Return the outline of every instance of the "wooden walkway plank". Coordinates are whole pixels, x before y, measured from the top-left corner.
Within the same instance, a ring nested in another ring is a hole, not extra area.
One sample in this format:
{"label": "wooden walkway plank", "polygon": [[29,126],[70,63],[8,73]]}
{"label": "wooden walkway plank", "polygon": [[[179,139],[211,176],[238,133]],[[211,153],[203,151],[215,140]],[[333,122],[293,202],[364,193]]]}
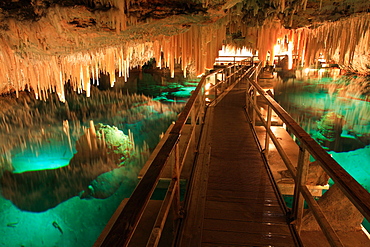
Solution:
{"label": "wooden walkway plank", "polygon": [[251,233],[258,233],[271,232],[273,231],[282,235],[290,236],[290,232],[289,229],[287,229],[285,224],[260,222],[247,221],[233,220],[209,219],[204,222],[204,229],[208,230],[219,231],[226,231],[243,232],[247,231]]}
{"label": "wooden walkway plank", "polygon": [[244,203],[248,205],[258,205],[259,207],[263,205],[266,206],[280,206],[277,200],[276,201],[274,197],[264,197],[266,198],[258,197],[250,197],[246,194],[242,194],[240,193],[236,194],[231,191],[219,190],[214,190],[213,195],[208,195],[210,194],[210,190],[208,190],[207,200],[212,201],[212,200],[217,201],[217,200],[222,201],[235,202],[243,204]]}
{"label": "wooden walkway plank", "polygon": [[295,246],[292,241],[290,236],[283,236],[268,232],[265,234],[257,234],[246,232],[233,232],[215,231],[203,230],[202,246],[223,246],[221,245],[230,246],[258,246],[291,247]]}
{"label": "wooden walkway plank", "polygon": [[[188,238],[183,240],[179,246],[199,246],[203,247],[212,246],[282,246],[287,247],[295,245],[283,211],[275,193],[251,129],[244,112],[245,90],[233,88],[212,110],[212,116],[207,116],[211,124],[208,129],[207,142],[210,146],[210,159],[207,163],[208,170],[207,177],[202,177],[202,183],[206,182],[206,188],[205,196],[196,198],[199,202],[190,202],[194,204],[198,204],[204,207],[203,213],[194,215],[192,211],[187,212],[187,216],[192,223],[197,219],[200,232],[197,236],[198,240]],[[189,227],[182,233],[189,236],[191,231]]]}

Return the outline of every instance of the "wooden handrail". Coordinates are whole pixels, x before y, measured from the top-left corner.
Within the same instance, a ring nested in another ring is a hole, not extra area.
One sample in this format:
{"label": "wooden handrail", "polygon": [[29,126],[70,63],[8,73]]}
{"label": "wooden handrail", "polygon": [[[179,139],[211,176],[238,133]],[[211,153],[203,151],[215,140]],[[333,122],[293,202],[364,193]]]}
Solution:
{"label": "wooden handrail", "polygon": [[[290,171],[295,183],[293,209],[297,232],[300,232],[301,222],[303,214],[303,206],[304,198],[312,212],[323,233],[327,239],[331,246],[339,247],[344,245],[326,217],[318,203],[314,200],[306,184],[306,177],[309,166],[309,158],[308,154],[314,157],[325,171],[334,181],[337,186],[367,220],[369,220],[370,210],[370,193],[362,186],[335,161],[311,136],[298,125],[295,121],[273,98],[271,92],[265,91],[257,84],[257,79],[252,81],[249,77],[246,91],[247,97],[247,112],[251,104],[253,110],[252,115],[252,124],[254,127],[255,121],[255,116],[258,116],[266,130],[265,150],[268,152],[268,139],[271,138],[284,163]],[[270,121],[269,114],[265,120],[257,105],[256,96],[256,90],[262,96],[269,109],[273,109],[275,112],[299,141],[300,142],[296,144],[300,147],[298,166],[296,170],[275,136],[271,130],[268,123]],[[248,96],[253,92],[253,100]]]}
{"label": "wooden handrail", "polygon": [[[202,95],[206,82],[206,78],[221,72],[231,72],[231,68],[234,64],[202,77],[197,87],[183,109],[174,125],[171,128],[167,135],[163,145],[150,163],[149,167],[139,183],[125,206],[109,229],[99,237],[94,246],[127,246],[137,226],[155,188],[160,178],[162,172],[180,139],[183,128],[190,116],[199,118],[199,113],[192,113],[194,107],[199,99]],[[254,81],[249,79],[254,75],[256,77],[261,69],[260,65],[251,73],[243,68],[236,69],[231,73],[226,73],[224,80],[214,85],[213,88],[217,88],[220,84],[221,89],[225,89],[222,84],[227,84],[227,86],[232,86],[247,76],[248,80],[248,84],[252,84],[267,103],[287,126],[300,142],[300,147],[307,151],[321,164],[323,168],[366,219],[370,220],[370,194],[351,176],[308,134],[303,130],[277,102]],[[306,186],[299,186],[300,191],[310,206],[315,211],[313,214],[318,220],[320,226],[324,228],[323,232],[330,242],[337,246],[341,245],[340,241],[323,214],[320,208],[312,198]],[[174,187],[179,186],[179,181],[172,181],[170,191],[173,192]],[[288,161],[290,168],[295,178],[295,169],[287,158],[283,161]],[[231,83],[232,76],[239,75],[238,72],[242,72],[240,77]],[[273,140],[274,138],[272,131],[268,129],[268,134]],[[171,198],[166,199],[170,204],[174,195],[170,193]],[[157,241],[158,236],[154,236],[153,242]],[[167,212],[168,208],[164,207],[163,212]],[[158,226],[163,225],[158,221]]]}
{"label": "wooden handrail", "polygon": [[[285,151],[281,145],[277,138],[273,133],[271,129],[267,129],[268,134],[271,139],[272,140],[282,159],[284,163],[288,169],[292,176],[296,183],[296,169],[293,165]],[[258,114],[258,116],[260,120],[263,124],[265,126],[267,126],[267,124],[265,120],[262,115],[263,114]],[[259,111],[258,106],[254,105],[252,105],[255,111]]]}
{"label": "wooden handrail", "polygon": [[317,221],[322,230],[324,234],[331,244],[333,246],[339,247],[344,245],[343,244],[342,242],[339,238],[334,230],[331,226],[325,215],[318,204],[316,200],[312,197],[310,192],[307,187],[308,186],[300,186],[300,189],[307,203],[312,210],[312,212],[315,218],[318,219]]}
{"label": "wooden handrail", "polygon": [[108,247],[115,246],[127,246],[133,234],[152,195],[159,180],[162,171],[173,149],[179,138],[179,134],[169,134],[168,138],[152,162],[147,171],[141,179],[127,203],[106,235],[101,235],[96,242],[94,246],[104,246]]}
{"label": "wooden handrail", "polygon": [[[111,225],[107,225],[93,246],[102,246],[106,247],[115,246],[127,246],[129,243],[149,201],[155,189],[163,170],[180,139],[182,130],[187,120],[191,115],[192,110],[195,105],[197,100],[202,96],[202,90],[204,90],[206,78],[220,72],[235,66],[234,64],[229,66],[215,71],[215,72],[202,76],[201,80],[189,99],[174,125],[172,125],[164,143],[149,165],[148,169],[136,187],[126,204],[120,212],[116,212],[114,216],[116,219]],[[173,185],[179,186],[179,182],[177,180]],[[166,201],[172,202],[173,194],[172,198]],[[239,72],[239,71],[234,71],[233,75]]]}
{"label": "wooden handrail", "polygon": [[267,103],[287,126],[289,129],[301,143],[315,159],[318,160],[322,167],[327,173],[339,186],[344,193],[368,221],[370,218],[370,193],[366,190],[323,149],[303,128],[298,125],[295,121],[277,102],[254,81],[250,80],[250,82],[257,90],[261,96],[265,99]]}
{"label": "wooden handrail", "polygon": [[206,77],[207,77],[215,73],[219,73],[217,72],[223,69],[221,69],[216,71],[209,75],[203,76],[202,77],[198,85],[187,102],[184,108],[180,114],[175,124],[170,132],[172,134],[180,134],[182,129],[186,122],[191,112],[191,110],[200,92],[204,86]]}

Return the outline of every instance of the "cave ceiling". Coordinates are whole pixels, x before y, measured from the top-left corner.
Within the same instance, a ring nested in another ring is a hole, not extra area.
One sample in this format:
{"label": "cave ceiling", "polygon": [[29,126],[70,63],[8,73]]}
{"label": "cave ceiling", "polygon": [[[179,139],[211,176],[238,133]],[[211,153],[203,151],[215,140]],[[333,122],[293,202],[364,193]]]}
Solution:
{"label": "cave ceiling", "polygon": [[[230,8],[238,4],[242,4],[242,12],[240,17],[249,25],[261,25],[264,19],[275,17],[279,18],[286,27],[294,28],[311,26],[326,21],[336,21],[342,18],[358,13],[370,12],[370,4],[368,0],[302,0],[285,1],[279,0],[216,0],[212,1],[182,0],[122,0],[126,6],[125,11],[128,17],[134,17],[140,22],[150,19],[161,19],[176,15],[195,15],[200,13],[205,14],[210,11]],[[83,7],[93,15],[94,13],[118,8],[115,1],[104,0],[100,1],[96,0],[0,0],[0,17],[2,21],[8,18],[13,18],[22,21],[37,21],[47,14],[48,9],[58,6],[69,8]],[[92,17],[91,23],[81,23],[81,27],[86,27],[95,23]],[[293,14],[293,25],[290,25],[290,16]],[[76,20],[70,24],[78,24],[78,20]],[[280,7],[284,1],[283,9]],[[79,20],[79,15],[75,17]]]}
{"label": "cave ceiling", "polygon": [[[121,0],[0,0],[0,35],[11,45],[12,49],[19,49],[18,53],[37,50],[51,54],[60,54],[73,52],[100,46],[113,45],[119,43],[123,40],[150,40],[161,35],[171,36],[186,31],[191,25],[201,23],[201,25],[217,20],[227,15],[232,16],[234,22],[236,18],[243,25],[250,27],[256,27],[261,26],[268,21],[277,21],[284,27],[288,29],[307,28],[317,28],[323,23],[334,22],[357,14],[370,12],[370,1],[364,0],[236,0]],[[22,23],[20,27],[25,32],[38,32],[39,43],[37,47],[31,42],[17,41],[17,34],[8,34],[15,31],[10,26],[18,25]],[[71,36],[78,36],[84,41],[79,41],[82,46]],[[61,27],[55,28],[56,24],[52,22],[60,22]],[[46,26],[51,24],[57,32]],[[38,30],[29,27],[38,25]],[[118,22],[121,26],[117,27]],[[234,30],[230,31],[239,33]]]}
{"label": "cave ceiling", "polygon": [[[279,24],[279,34],[291,35],[281,30],[317,29],[324,24],[328,25],[360,15],[366,15],[356,25],[366,32],[356,34],[357,42],[361,44],[359,48],[347,40],[335,45],[341,48],[348,43],[344,48],[349,50],[349,56],[339,58],[348,67],[352,66],[353,50],[364,57],[358,71],[370,72],[370,54],[365,54],[369,46],[369,36],[368,32],[370,5],[369,0],[255,0],[174,0],[24,0],[0,0],[0,63],[8,64],[0,69],[0,92],[8,91],[12,89],[21,90],[28,86],[41,88],[62,87],[59,81],[74,80],[82,90],[86,90],[86,82],[79,77],[90,78],[95,69],[112,75],[118,65],[121,75],[128,68],[139,65],[156,55],[158,49],[164,53],[165,64],[173,67],[169,61],[180,58],[191,64],[191,60],[185,57],[185,52],[199,57],[195,59],[200,65],[195,70],[200,71],[218,55],[212,50],[217,50],[222,42],[235,43],[233,38],[241,38],[245,41],[244,45],[256,50],[262,50],[264,55],[274,45],[278,32],[270,30],[276,30]],[[263,26],[270,22],[269,29],[250,32],[246,27],[258,28]],[[264,39],[272,39],[270,43],[263,44],[256,36],[265,33]],[[321,51],[320,45],[313,44],[315,54]],[[201,46],[191,50],[183,44],[189,43],[193,46]],[[326,38],[321,36],[320,43],[326,43]],[[44,80],[50,77],[54,78],[51,83]],[[160,45],[144,43],[158,41]],[[30,82],[36,78],[39,80],[38,84]],[[111,55],[107,49],[115,48]],[[326,31],[317,31],[322,36]],[[46,76],[39,71],[47,71]],[[336,31],[347,28],[349,24]],[[354,34],[348,33],[348,39]],[[80,64],[87,64],[83,69]],[[200,55],[210,57],[205,59]],[[113,65],[119,60],[120,64]],[[180,51],[178,46],[183,46]],[[206,35],[200,33],[211,33]],[[249,43],[249,33],[251,38]]]}

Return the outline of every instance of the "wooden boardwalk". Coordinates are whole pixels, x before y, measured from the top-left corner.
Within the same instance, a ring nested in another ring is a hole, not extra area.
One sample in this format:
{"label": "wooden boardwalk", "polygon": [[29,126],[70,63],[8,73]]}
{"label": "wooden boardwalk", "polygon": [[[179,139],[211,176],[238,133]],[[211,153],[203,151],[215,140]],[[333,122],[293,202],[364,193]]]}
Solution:
{"label": "wooden boardwalk", "polygon": [[243,108],[245,104],[245,90],[234,88],[215,106],[209,107],[207,114],[205,127],[201,143],[197,165],[191,182],[192,190],[178,246],[194,247],[199,246],[296,246],[286,220],[285,212],[280,205],[269,177]]}

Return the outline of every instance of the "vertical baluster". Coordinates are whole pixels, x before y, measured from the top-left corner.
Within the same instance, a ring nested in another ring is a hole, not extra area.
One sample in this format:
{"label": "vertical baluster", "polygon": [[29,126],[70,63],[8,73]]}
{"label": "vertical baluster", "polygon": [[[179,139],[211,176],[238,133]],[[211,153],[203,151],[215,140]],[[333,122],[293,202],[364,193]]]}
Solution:
{"label": "vertical baluster", "polygon": [[237,78],[237,68],[236,64],[234,64],[233,69],[233,75],[232,79],[231,84],[235,83],[235,81]]}
{"label": "vertical baluster", "polygon": [[240,87],[242,82],[242,78],[240,78],[242,74],[241,71],[242,73],[242,68],[238,65],[236,65],[236,72],[235,79],[238,80],[239,80],[239,82],[237,86],[238,88]]}
{"label": "vertical baluster", "polygon": [[232,82],[231,79],[232,81],[232,67],[229,67],[228,72],[228,80],[226,88],[230,86]]}
{"label": "vertical baluster", "polygon": [[308,170],[309,168],[309,154],[306,149],[300,147],[298,160],[297,175],[295,181],[294,195],[293,202],[293,212],[295,220],[296,228],[297,232],[300,233],[302,219],[303,215],[304,205],[304,199],[301,193],[300,188],[302,186],[306,186]]}
{"label": "vertical baluster", "polygon": [[249,112],[249,108],[250,98],[249,91],[250,85],[249,78],[246,78],[246,110],[248,114]]}
{"label": "vertical baluster", "polygon": [[[253,105],[257,107],[257,89],[255,88],[253,88]],[[256,117],[256,113],[254,109],[252,109],[252,123],[254,129],[255,127]],[[254,79],[257,84],[258,81],[258,74],[259,66],[256,66],[255,69],[254,75]]]}
{"label": "vertical baluster", "polygon": [[199,123],[200,125],[203,124],[205,111],[206,100],[205,89],[205,83],[202,88],[202,90],[200,90],[200,94],[198,96],[200,104],[200,110],[198,118],[199,116]]}
{"label": "vertical baluster", "polygon": [[[252,95],[253,99],[253,106],[257,107],[257,89],[253,87]],[[256,109],[255,111],[254,107],[252,107],[252,124],[253,128],[255,128],[256,118]]]}
{"label": "vertical baluster", "polygon": [[226,83],[226,68],[221,71],[222,75],[222,81],[219,88],[219,92],[222,93],[222,91],[224,83]]}
{"label": "vertical baluster", "polygon": [[177,186],[173,189],[175,190],[173,202],[174,217],[176,219],[180,218],[180,157],[179,146],[179,142],[177,142],[174,152],[174,161],[172,167],[172,180],[176,180],[177,182]]}
{"label": "vertical baluster", "polygon": [[214,90],[214,94],[215,100],[217,97],[217,92],[218,84],[217,86],[218,82],[218,73],[215,73],[215,77]]}
{"label": "vertical baluster", "polygon": [[[154,247],[158,246],[164,227],[167,218],[172,204],[172,206],[174,217],[174,224],[177,219],[181,217],[180,198],[180,170],[179,147],[179,142],[176,142],[174,151],[170,154],[169,161],[166,165],[171,165],[172,171],[172,181],[169,186],[164,200],[159,211],[151,233],[146,245],[146,247]],[[123,246],[128,246],[128,242],[127,244]]]}
{"label": "vertical baluster", "polygon": [[[197,104],[196,101],[191,109],[190,116],[191,120],[190,118],[191,122],[191,126],[195,126],[196,124],[197,119],[196,118]],[[199,108],[199,103],[198,106]]]}
{"label": "vertical baluster", "polygon": [[265,148],[264,152],[266,157],[266,159],[268,159],[269,145],[269,139],[270,141],[269,135],[269,131],[271,126],[272,110],[270,106],[271,105],[268,105],[267,114],[267,122],[266,131],[265,144]]}
{"label": "vertical baluster", "polygon": [[224,81],[223,79],[220,90],[220,93],[222,93],[224,89],[225,85],[226,84],[228,79],[227,78],[228,74],[228,70],[226,67],[223,71],[223,77]]}

